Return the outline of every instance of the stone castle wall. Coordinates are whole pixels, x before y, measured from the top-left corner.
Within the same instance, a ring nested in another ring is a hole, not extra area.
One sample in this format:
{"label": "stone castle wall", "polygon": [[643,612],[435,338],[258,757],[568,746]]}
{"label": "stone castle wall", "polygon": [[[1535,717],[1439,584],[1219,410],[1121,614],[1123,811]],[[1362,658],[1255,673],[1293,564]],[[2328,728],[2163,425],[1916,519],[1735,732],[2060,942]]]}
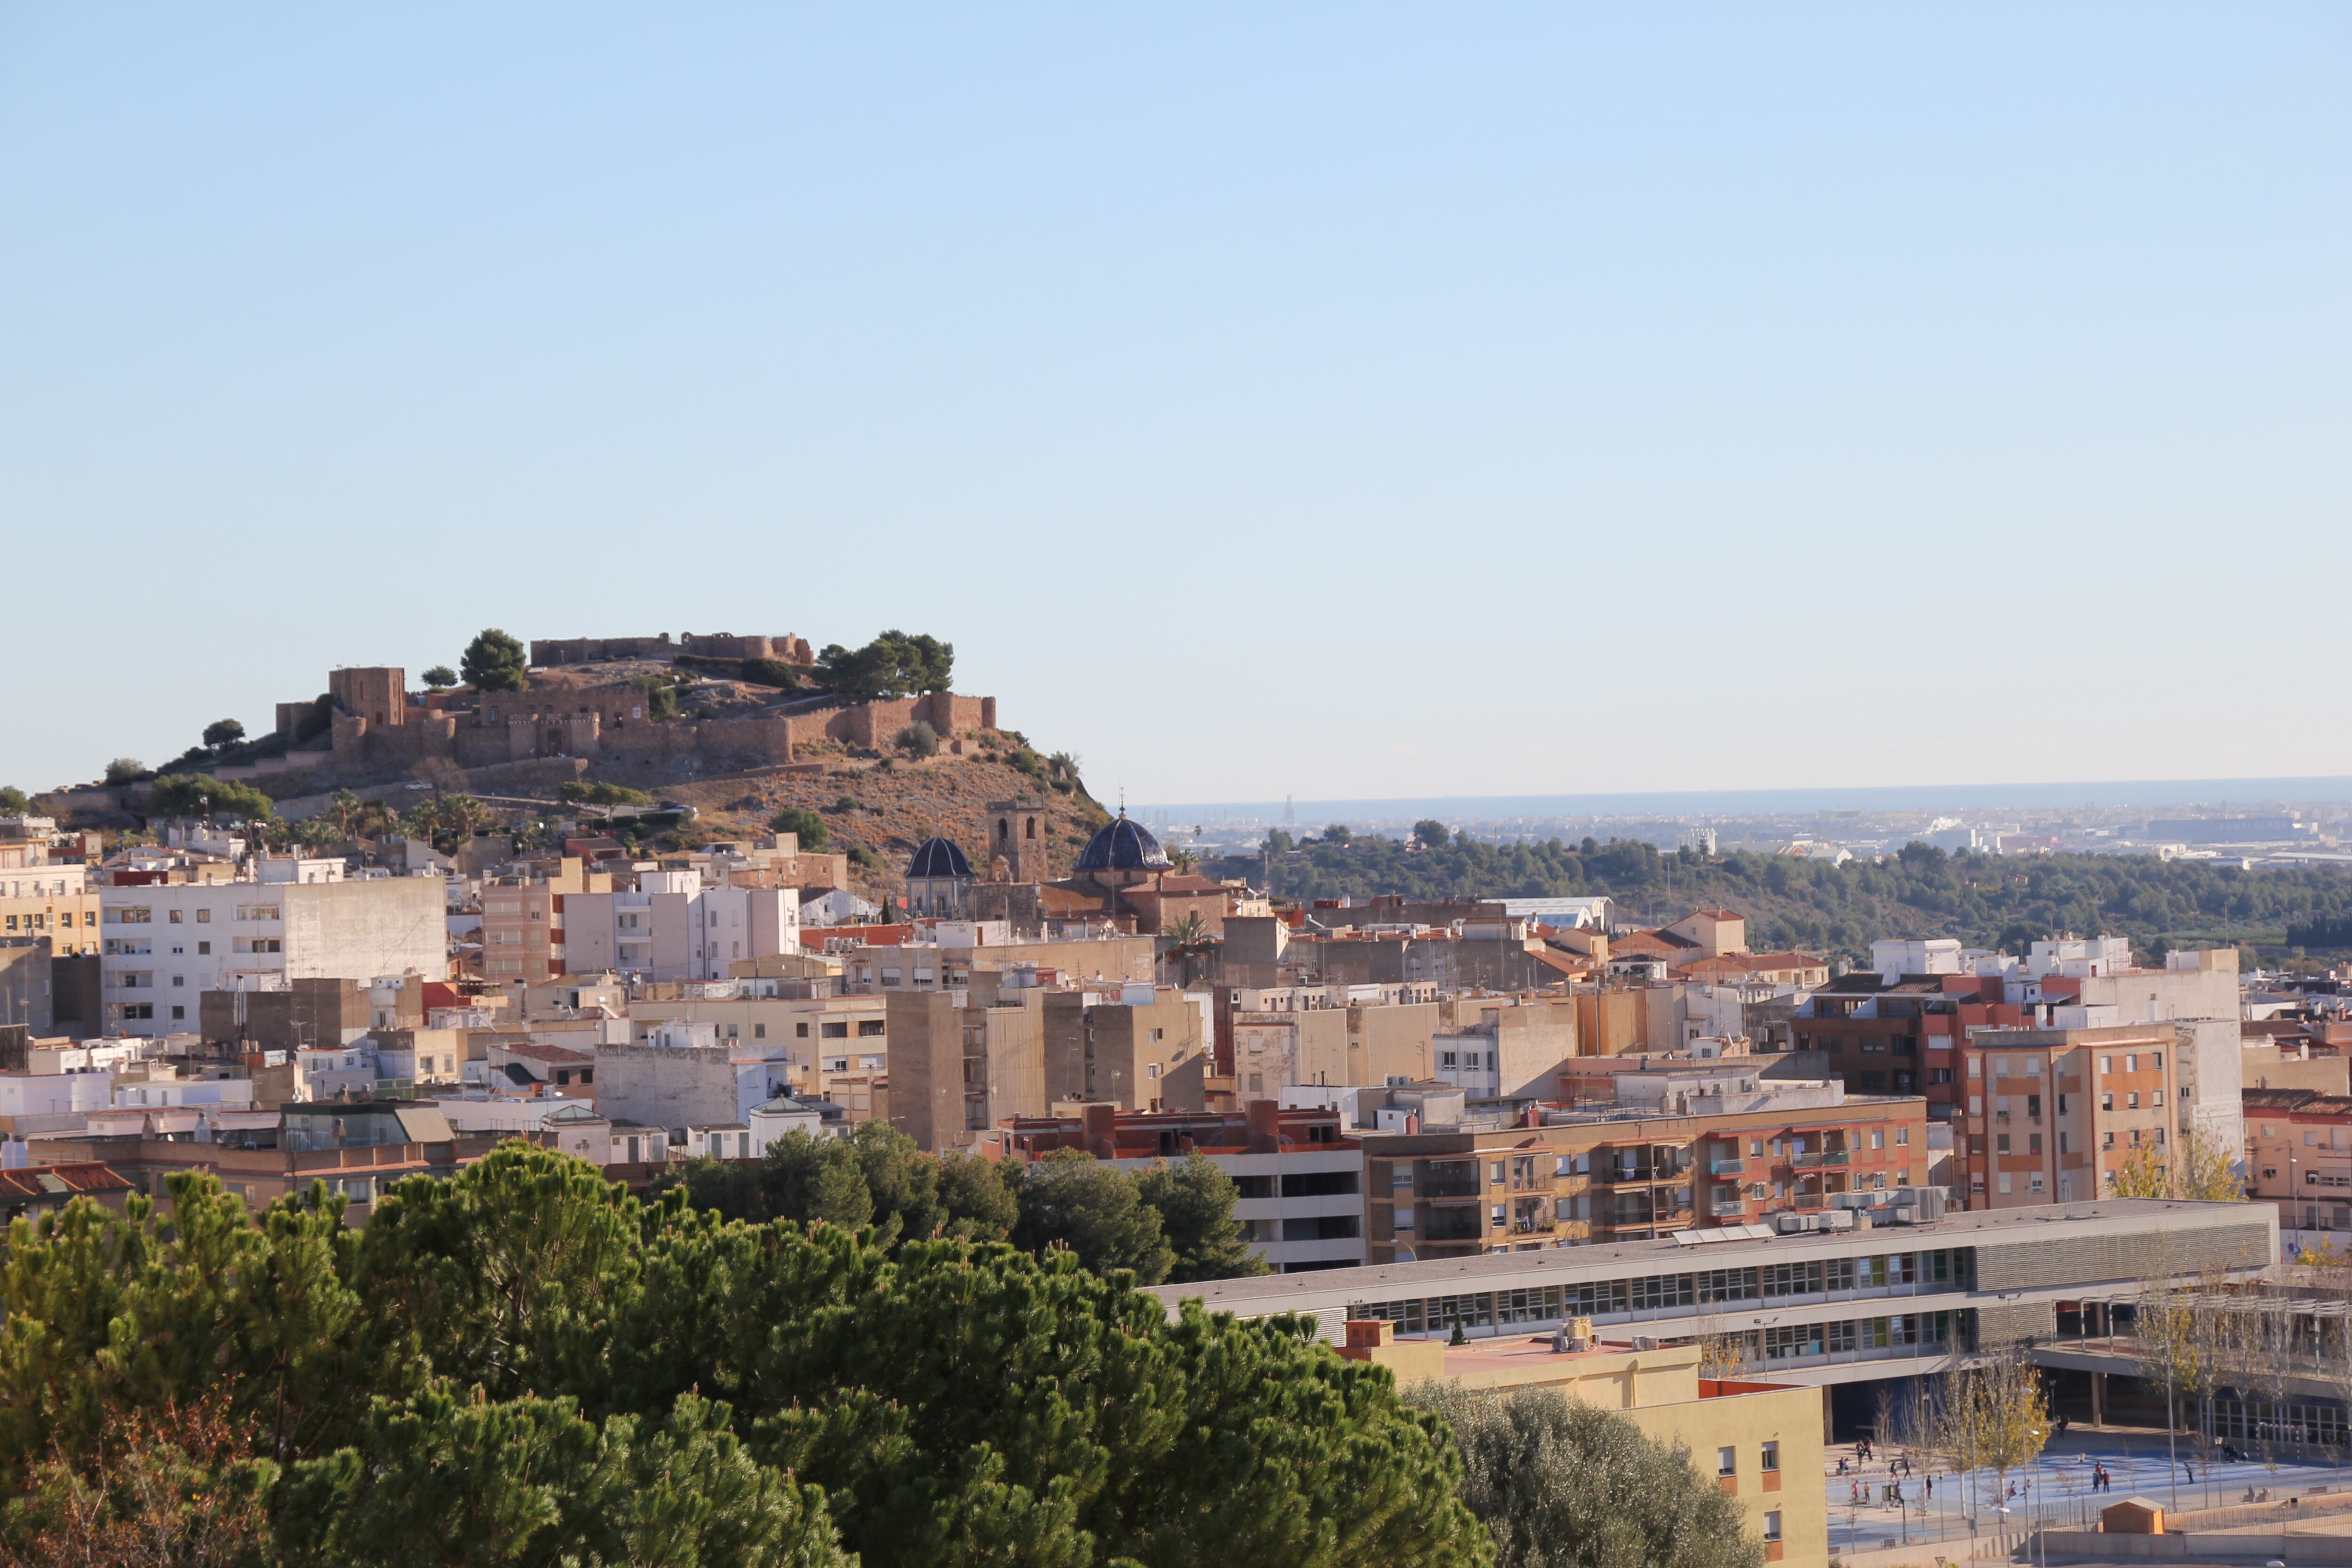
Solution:
{"label": "stone castle wall", "polygon": [[740,636],[733,634],[683,634],[675,641],[667,633],[656,636],[602,638],[536,639],[530,644],[530,665],[543,668],[583,664],[620,658],[672,658],[680,654],[730,659],[771,658],[803,667],[813,666],[815,658],[807,640],[793,634],[772,636]]}

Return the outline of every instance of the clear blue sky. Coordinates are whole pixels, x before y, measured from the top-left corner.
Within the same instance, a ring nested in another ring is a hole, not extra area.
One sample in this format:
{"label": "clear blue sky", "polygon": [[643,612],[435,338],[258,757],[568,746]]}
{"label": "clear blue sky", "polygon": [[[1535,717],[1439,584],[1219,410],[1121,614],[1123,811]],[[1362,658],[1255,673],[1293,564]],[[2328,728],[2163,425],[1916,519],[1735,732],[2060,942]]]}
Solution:
{"label": "clear blue sky", "polygon": [[1079,752],[1097,794],[1182,800],[2352,773],[2337,620],[2352,545],[2352,10],[2340,5],[895,6],[121,5],[0,4],[0,475],[9,661],[0,780],[38,788],[184,749],[205,721],[319,692],[330,664],[451,662],[471,632],[798,631],[822,645],[901,626],[953,640],[961,678],[1041,744]]}

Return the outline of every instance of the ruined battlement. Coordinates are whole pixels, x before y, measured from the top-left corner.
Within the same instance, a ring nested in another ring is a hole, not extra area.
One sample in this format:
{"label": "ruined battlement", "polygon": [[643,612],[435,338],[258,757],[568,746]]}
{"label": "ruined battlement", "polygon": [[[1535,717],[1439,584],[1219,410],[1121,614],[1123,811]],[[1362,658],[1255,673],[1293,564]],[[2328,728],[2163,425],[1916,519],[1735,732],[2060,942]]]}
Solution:
{"label": "ruined battlement", "polygon": [[549,668],[635,658],[670,659],[682,654],[726,659],[772,659],[802,668],[814,667],[814,655],[807,640],[796,635],[740,636],[733,634],[695,634],[688,631],[674,641],[669,635],[599,638],[533,639],[530,645],[530,663],[536,668]]}

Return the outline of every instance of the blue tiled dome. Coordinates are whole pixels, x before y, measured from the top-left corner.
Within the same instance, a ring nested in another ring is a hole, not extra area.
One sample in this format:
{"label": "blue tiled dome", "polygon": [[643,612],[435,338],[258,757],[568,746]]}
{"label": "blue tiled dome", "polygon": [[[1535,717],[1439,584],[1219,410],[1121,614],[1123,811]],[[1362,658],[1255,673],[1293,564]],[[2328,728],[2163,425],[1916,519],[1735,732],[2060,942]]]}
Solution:
{"label": "blue tiled dome", "polygon": [[1075,866],[1077,872],[1162,868],[1171,863],[1153,835],[1141,826],[1127,818],[1123,813],[1093,836]]}
{"label": "blue tiled dome", "polygon": [[916,847],[907,873],[908,878],[972,879],[973,873],[967,856],[953,841],[942,837],[933,837]]}

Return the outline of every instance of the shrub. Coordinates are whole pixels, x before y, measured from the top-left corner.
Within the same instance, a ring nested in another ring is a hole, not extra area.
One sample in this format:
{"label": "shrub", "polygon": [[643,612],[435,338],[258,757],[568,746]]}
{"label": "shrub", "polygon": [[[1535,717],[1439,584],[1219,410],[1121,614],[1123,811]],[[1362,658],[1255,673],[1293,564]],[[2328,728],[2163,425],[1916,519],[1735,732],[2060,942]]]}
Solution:
{"label": "shrub", "polygon": [[929,758],[936,755],[940,748],[940,739],[936,730],[927,721],[919,721],[899,730],[893,740],[897,748],[917,758]]}
{"label": "shrub", "polygon": [[108,763],[104,774],[105,782],[110,785],[126,784],[139,780],[147,771],[142,762],[130,757],[118,757]]}
{"label": "shrub", "polygon": [[794,667],[781,660],[771,658],[751,658],[741,661],[741,679],[747,682],[789,690],[797,689],[801,683],[800,672]]}
{"label": "shrub", "polygon": [[560,799],[572,804],[648,805],[654,805],[654,797],[643,791],[607,782],[569,781],[560,786],[557,793]]}
{"label": "shrub", "polygon": [[191,816],[203,815],[263,821],[275,817],[274,802],[260,791],[238,782],[222,780],[201,773],[172,773],[155,779],[151,798],[151,812],[158,816]]}
{"label": "shrub", "polygon": [[821,851],[830,839],[830,827],[817,813],[803,808],[793,807],[780,811],[769,820],[768,826],[773,832],[796,834],[801,849],[812,852]]}
{"label": "shrub", "polygon": [[315,699],[310,710],[297,722],[293,737],[297,744],[305,743],[331,729],[334,709],[331,694],[321,693]]}

